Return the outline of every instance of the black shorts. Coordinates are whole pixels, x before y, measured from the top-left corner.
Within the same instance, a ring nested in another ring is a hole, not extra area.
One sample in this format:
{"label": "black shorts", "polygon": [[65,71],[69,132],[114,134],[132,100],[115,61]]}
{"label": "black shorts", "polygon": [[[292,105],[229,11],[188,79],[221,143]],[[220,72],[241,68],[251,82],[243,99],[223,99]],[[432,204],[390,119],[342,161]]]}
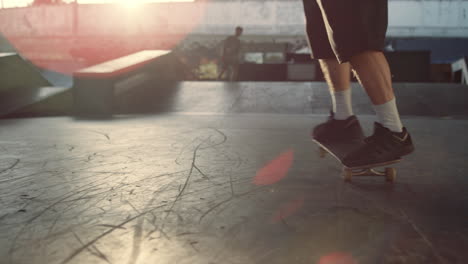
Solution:
{"label": "black shorts", "polygon": [[312,54],[312,58],[319,59],[324,59],[335,58],[341,63],[349,61],[350,57],[358,54],[364,51],[372,50],[383,51],[388,23],[388,0],[303,0],[306,19],[306,28],[310,47]]}

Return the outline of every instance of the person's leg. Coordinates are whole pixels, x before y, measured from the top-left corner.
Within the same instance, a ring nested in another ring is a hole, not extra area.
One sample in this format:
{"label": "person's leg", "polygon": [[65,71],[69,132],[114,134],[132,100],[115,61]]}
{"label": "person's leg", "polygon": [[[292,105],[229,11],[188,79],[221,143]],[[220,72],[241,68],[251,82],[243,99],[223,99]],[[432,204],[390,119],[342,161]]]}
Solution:
{"label": "person's leg", "polygon": [[391,76],[387,61],[382,52],[384,45],[385,35],[387,27],[387,0],[358,0],[354,1],[342,0],[317,0],[324,18],[325,26],[332,49],[338,60],[342,63],[350,61],[358,79],[372,101],[379,123],[394,132],[401,132],[403,128],[399,116],[394,97],[391,81]]}
{"label": "person's leg", "polygon": [[350,67],[348,63],[339,64],[329,42],[327,32],[321,10],[316,1],[303,0],[303,5],[307,23],[306,24],[307,35],[312,57],[319,60],[322,71],[329,87],[332,101],[332,111],[334,114],[334,119],[340,120],[344,120],[353,115],[351,103],[350,76]]}
{"label": "person's leg", "polygon": [[335,57],[331,59],[319,59],[320,64],[323,74],[328,86],[332,101],[332,112],[329,118],[326,122],[320,124],[313,129],[312,136],[314,139],[322,142],[327,141],[336,141],[357,139],[365,137],[357,117],[353,115],[352,107],[350,78],[351,76],[350,63],[344,63],[340,64]]}
{"label": "person's leg", "polygon": [[350,67],[349,63],[340,64],[337,60],[333,58],[334,59],[321,59],[319,60],[322,71],[325,79],[328,85],[330,93],[332,100],[332,110],[334,114],[334,118],[338,120],[344,120],[348,118],[353,115],[352,106],[351,96],[350,79]]}
{"label": "person's leg", "polygon": [[232,64],[229,64],[227,67],[227,80],[230,82],[234,81],[233,80],[233,69]]}
{"label": "person's leg", "polygon": [[388,0],[316,0],[321,10],[331,47],[337,59],[341,63],[349,62],[356,73],[360,82],[368,94],[374,106],[379,122],[374,124],[374,131],[373,135],[365,139],[366,144],[351,153],[342,162],[349,167],[364,166],[362,165],[380,163],[397,159],[412,152],[414,149],[410,135],[401,124],[395,102],[388,64],[382,52],[384,47],[387,24]]}
{"label": "person's leg", "polygon": [[237,62],[232,65],[232,81],[238,81],[239,69],[239,62],[238,64]]}
{"label": "person's leg", "polygon": [[218,80],[222,80],[223,75],[225,72],[226,68],[224,62],[221,67],[221,71],[220,71],[218,76]]}
{"label": "person's leg", "polygon": [[356,74],[358,80],[364,88],[370,98],[377,116],[378,122],[387,128],[394,132],[402,132],[403,128],[399,115],[392,86],[391,75],[388,63],[382,52],[374,51],[366,51],[354,56],[350,58],[351,65]]}
{"label": "person's leg", "polygon": [[332,112],[327,121],[314,127],[312,132],[312,136],[315,140],[324,141],[345,140],[359,138],[363,137],[363,133],[359,122],[352,112],[351,101],[350,76],[351,75],[349,63],[339,63],[330,44],[321,10],[316,0],[303,0],[303,5],[306,18],[306,27],[309,46],[311,50],[311,57],[319,60],[321,68],[328,85],[332,100]]}

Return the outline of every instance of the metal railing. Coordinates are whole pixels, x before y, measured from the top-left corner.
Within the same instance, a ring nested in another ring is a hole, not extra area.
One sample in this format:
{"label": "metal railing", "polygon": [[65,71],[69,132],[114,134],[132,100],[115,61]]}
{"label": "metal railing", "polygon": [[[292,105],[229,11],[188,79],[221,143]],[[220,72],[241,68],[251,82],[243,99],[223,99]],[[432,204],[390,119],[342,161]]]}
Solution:
{"label": "metal railing", "polygon": [[456,61],[451,64],[452,74],[452,79],[457,82],[460,81],[461,84],[468,84],[468,65],[467,67],[468,57],[466,56]]}

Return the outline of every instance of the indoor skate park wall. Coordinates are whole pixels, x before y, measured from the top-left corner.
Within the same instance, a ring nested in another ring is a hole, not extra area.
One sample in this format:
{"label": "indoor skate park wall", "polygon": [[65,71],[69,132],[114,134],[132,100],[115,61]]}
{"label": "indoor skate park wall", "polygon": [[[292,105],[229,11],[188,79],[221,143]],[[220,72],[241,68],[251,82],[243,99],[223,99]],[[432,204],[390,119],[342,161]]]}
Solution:
{"label": "indoor skate park wall", "polygon": [[[304,18],[302,0],[261,0],[239,1],[212,0],[180,3],[153,3],[131,8],[108,4],[69,4],[0,9],[0,31],[11,40],[22,55],[35,62],[48,61],[49,65],[53,62],[63,68],[66,61],[73,61],[76,57],[89,62],[87,66],[145,49],[171,49],[194,36],[224,36],[232,33],[235,26],[240,25],[244,27],[245,38],[254,37],[265,37],[273,42],[282,42],[293,36],[304,39]],[[389,22],[388,37],[468,38],[468,1],[445,1],[389,0]],[[112,57],[101,59],[104,53]]]}
{"label": "indoor skate park wall", "polygon": [[[241,25],[246,28],[246,34],[270,35],[302,35],[304,31],[303,27],[304,21],[302,0],[211,0],[203,1],[172,3],[149,3],[131,8],[114,4],[94,4],[34,6],[25,9],[17,8],[4,8],[0,19],[2,31],[9,33],[28,34],[40,31],[44,34],[64,36],[76,33],[80,35],[90,35],[104,33],[108,35],[129,35],[141,33],[154,34],[185,34],[188,28],[194,34],[231,34],[234,26]],[[389,36],[432,37],[468,37],[468,0],[441,0],[437,1],[403,0],[389,0]],[[21,13],[24,21],[10,20],[17,13]]]}

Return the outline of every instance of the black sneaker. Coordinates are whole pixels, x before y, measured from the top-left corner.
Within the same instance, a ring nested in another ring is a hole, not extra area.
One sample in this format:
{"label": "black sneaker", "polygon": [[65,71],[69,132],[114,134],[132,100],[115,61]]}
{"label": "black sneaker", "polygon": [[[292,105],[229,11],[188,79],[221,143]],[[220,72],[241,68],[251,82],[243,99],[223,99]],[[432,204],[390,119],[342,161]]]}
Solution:
{"label": "black sneaker", "polygon": [[399,159],[403,156],[413,152],[414,148],[411,137],[405,127],[401,133],[393,132],[382,126],[380,123],[374,122],[374,134],[371,136],[364,139],[365,145],[347,155],[343,160],[343,164],[349,167],[357,167],[388,162]]}
{"label": "black sneaker", "polygon": [[354,115],[344,120],[338,120],[334,119],[334,114],[332,111],[327,121],[323,123],[318,125],[313,129],[312,134],[312,138],[318,141],[324,142],[337,141],[344,141],[349,140],[360,139],[364,138],[364,134],[359,121]]}

